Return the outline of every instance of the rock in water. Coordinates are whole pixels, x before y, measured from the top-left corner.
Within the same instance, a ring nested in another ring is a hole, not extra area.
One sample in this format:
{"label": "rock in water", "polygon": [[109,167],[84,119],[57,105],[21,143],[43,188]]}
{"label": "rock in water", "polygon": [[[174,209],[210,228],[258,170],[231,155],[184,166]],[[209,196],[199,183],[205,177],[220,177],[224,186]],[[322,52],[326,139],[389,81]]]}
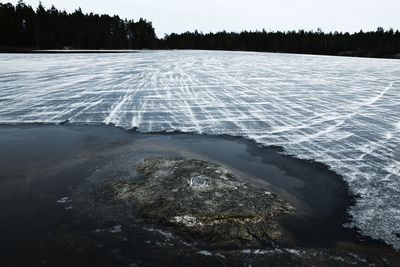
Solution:
{"label": "rock in water", "polygon": [[290,237],[279,224],[279,218],[291,212],[293,209],[289,204],[270,192],[239,181],[227,169],[199,160],[153,159],[146,159],[138,166],[138,170],[143,176],[139,182],[117,182],[112,184],[110,188],[114,200],[122,200],[127,204],[138,209],[139,216],[149,222],[172,226],[178,234],[190,240],[205,240],[209,245],[222,246],[249,244],[257,245],[266,242],[289,243]]}

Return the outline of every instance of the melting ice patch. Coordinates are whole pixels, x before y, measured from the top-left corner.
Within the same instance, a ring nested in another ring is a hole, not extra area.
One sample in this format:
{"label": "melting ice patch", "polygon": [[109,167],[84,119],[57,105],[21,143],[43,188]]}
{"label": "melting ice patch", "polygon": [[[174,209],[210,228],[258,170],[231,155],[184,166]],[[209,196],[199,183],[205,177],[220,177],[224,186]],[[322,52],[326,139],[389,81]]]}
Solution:
{"label": "melting ice patch", "polygon": [[359,228],[362,233],[385,241],[400,249],[400,120],[400,61],[372,59],[258,53],[189,51],[167,51],[130,54],[18,55],[0,54],[0,123],[19,123],[36,122],[57,123],[67,121],[74,123],[111,123],[126,128],[138,127],[142,132],[179,130],[191,132],[244,136],[266,145],[282,145],[288,153],[301,158],[313,159],[327,164],[346,179],[354,193],[362,196],[349,211],[353,218],[351,225]]}

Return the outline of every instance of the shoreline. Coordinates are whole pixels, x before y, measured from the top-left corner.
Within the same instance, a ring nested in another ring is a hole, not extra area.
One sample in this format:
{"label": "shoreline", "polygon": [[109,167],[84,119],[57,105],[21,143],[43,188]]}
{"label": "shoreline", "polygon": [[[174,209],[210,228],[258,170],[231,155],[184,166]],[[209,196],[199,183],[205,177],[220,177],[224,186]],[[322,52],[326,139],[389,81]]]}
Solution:
{"label": "shoreline", "polygon": [[[0,125],[0,142],[5,152],[0,155],[0,161],[4,167],[0,172],[0,182],[8,192],[3,192],[2,197],[1,214],[14,214],[11,199],[17,199],[22,205],[26,196],[30,195],[34,198],[30,205],[37,205],[37,210],[46,210],[39,213],[41,218],[48,218],[53,221],[47,212],[52,209],[66,227],[65,234],[69,235],[79,229],[70,219],[78,216],[78,220],[87,220],[74,213],[73,192],[83,183],[90,188],[102,179],[109,179],[110,174],[129,175],[134,165],[145,158],[157,156],[201,159],[224,166],[237,174],[247,182],[257,186],[268,188],[294,206],[300,211],[300,215],[285,218],[284,224],[299,241],[292,249],[330,249],[342,244],[365,247],[365,252],[375,247],[377,254],[398,253],[380,241],[375,241],[361,236],[353,229],[344,228],[342,224],[350,220],[346,211],[355,199],[343,179],[332,171],[326,165],[282,154],[282,147],[263,147],[243,137],[202,135],[177,132],[173,133],[140,133],[135,130],[125,130],[116,126],[98,125],[92,126],[82,125],[18,124],[16,125]],[[96,228],[120,231],[95,216],[84,224],[93,232]],[[144,242],[149,239],[151,244],[161,237],[149,237],[137,224],[124,235],[129,240],[129,231],[134,231],[133,236],[142,236]],[[19,239],[12,235],[21,230],[15,220],[21,216],[16,214],[7,218],[8,223],[17,225],[8,234],[6,240]],[[155,250],[168,254],[162,246],[169,243],[179,247],[180,241],[163,240],[158,242],[162,245]],[[151,225],[153,232],[170,231],[167,227]],[[35,218],[36,214],[27,207],[27,213]],[[53,223],[43,223],[51,228],[59,228]],[[206,245],[199,247],[200,251],[209,250]],[[60,205],[57,201],[65,202],[65,211]],[[121,241],[114,240],[111,242],[118,247]],[[156,248],[142,248],[142,254],[146,249],[152,252]],[[125,229],[123,222],[115,222],[116,226],[121,225]],[[31,231],[39,226],[33,223]],[[139,246],[139,243],[132,243],[132,247]],[[312,183],[317,177],[320,183]],[[176,256],[170,255],[172,263]],[[55,242],[51,239],[45,242]],[[288,259],[282,262],[292,262]]]}
{"label": "shoreline", "polygon": [[383,56],[378,57],[378,56],[347,55],[331,54],[298,53],[266,51],[246,50],[235,50],[213,49],[148,49],[0,49],[0,54],[108,54],[131,53],[139,53],[142,51],[173,51],[177,50],[186,51],[204,51],[235,52],[262,53],[279,54],[297,55],[306,56],[319,56],[349,58],[371,59],[396,60],[400,59],[399,55]]}
{"label": "shoreline", "polygon": [[104,49],[106,50],[100,49],[70,49],[72,50],[66,49],[0,49],[0,54],[10,53],[11,54],[92,54],[123,53],[137,53],[140,51],[138,50],[128,50],[120,49],[122,50]]}

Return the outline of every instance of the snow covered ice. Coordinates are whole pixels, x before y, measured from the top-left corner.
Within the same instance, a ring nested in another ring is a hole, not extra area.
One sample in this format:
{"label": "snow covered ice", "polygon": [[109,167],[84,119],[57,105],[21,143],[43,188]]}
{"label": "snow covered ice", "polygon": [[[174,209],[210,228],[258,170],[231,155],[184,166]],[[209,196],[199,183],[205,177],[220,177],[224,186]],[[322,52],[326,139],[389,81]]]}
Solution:
{"label": "snow covered ice", "polygon": [[0,123],[5,124],[38,122],[57,123],[67,121],[72,123],[113,124],[126,128],[136,127],[143,132],[180,130],[190,132],[244,136],[264,145],[278,145],[284,147],[288,154],[325,163],[345,178],[353,192],[362,196],[349,211],[353,218],[351,225],[359,228],[362,233],[383,240],[400,250],[400,60],[392,60],[238,52],[172,51],[158,51],[122,54],[25,54],[0,54]]}

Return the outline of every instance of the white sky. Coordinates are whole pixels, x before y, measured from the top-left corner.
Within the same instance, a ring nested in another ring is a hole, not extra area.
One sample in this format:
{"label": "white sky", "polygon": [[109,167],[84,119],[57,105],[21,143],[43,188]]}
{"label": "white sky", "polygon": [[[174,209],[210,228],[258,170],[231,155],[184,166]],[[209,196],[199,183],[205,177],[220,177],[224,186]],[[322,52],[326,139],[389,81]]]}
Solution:
{"label": "white sky", "polygon": [[[386,28],[400,29],[400,0],[245,0],[123,0],[97,1],[93,0],[41,0],[44,6],[49,7],[53,4],[59,9],[64,9],[69,12],[79,7],[86,13],[103,13],[111,15],[117,14],[121,17],[136,20],[141,17],[152,21],[159,37],[163,37],[165,33],[191,31],[197,30],[205,32],[222,30],[233,31],[264,29],[269,30],[294,30],[303,29],[308,30],[321,28],[325,31],[347,31],[352,32],[360,30],[374,30],[379,26]],[[35,8],[39,0],[24,0]],[[0,0],[3,3],[8,1]],[[16,0],[11,2],[15,4]]]}

